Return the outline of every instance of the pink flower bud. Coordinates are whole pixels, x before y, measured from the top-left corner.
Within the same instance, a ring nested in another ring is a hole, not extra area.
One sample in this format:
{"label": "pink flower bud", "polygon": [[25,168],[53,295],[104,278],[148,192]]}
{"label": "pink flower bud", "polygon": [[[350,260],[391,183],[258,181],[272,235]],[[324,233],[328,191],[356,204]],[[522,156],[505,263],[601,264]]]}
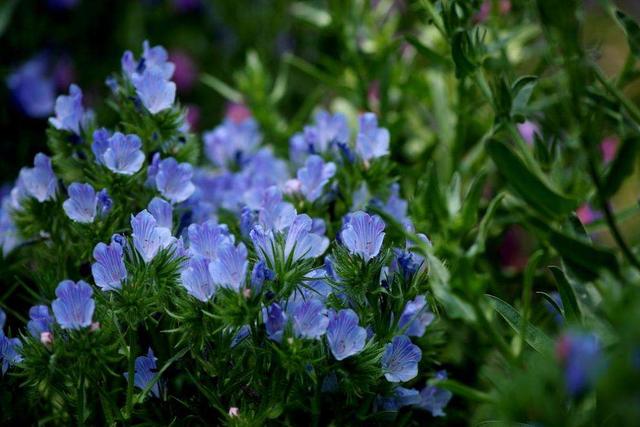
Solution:
{"label": "pink flower bud", "polygon": [[49,348],[52,346],[54,338],[52,333],[47,331],[48,332],[42,332],[40,336],[40,340],[42,344]]}
{"label": "pink flower bud", "polygon": [[230,407],[228,413],[229,416],[232,417],[238,417],[239,415],[239,408],[237,407]]}

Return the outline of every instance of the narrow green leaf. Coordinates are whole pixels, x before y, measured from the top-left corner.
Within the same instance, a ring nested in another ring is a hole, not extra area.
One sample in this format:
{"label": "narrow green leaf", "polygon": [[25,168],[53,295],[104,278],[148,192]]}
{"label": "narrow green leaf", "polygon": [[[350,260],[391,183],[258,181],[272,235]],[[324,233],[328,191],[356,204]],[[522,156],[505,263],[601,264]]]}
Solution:
{"label": "narrow green leaf", "polygon": [[604,180],[603,193],[606,198],[613,196],[619,189],[625,180],[633,173],[636,162],[635,161],[640,149],[640,138],[635,136],[626,138],[622,141],[617,153],[616,157],[612,163]]}
{"label": "narrow green leaf", "polygon": [[242,102],[242,94],[234,89],[233,88],[217,78],[209,74],[203,74],[201,77],[201,81],[207,86],[213,89],[225,98],[233,102]]}
{"label": "narrow green leaf", "polygon": [[552,266],[548,268],[552,273],[555,279],[561,298],[563,305],[565,316],[570,322],[581,322],[581,312],[573,289],[560,267]]}
{"label": "narrow green leaf", "polygon": [[[519,328],[521,320],[521,316],[516,309],[509,304],[497,297],[490,295],[486,295],[489,301],[494,308],[516,333],[520,333]],[[532,348],[541,353],[551,353],[554,347],[553,340],[550,338],[542,331],[530,323],[527,323],[525,340]]]}
{"label": "narrow green leaf", "polygon": [[290,8],[291,15],[297,18],[307,22],[319,28],[324,28],[330,25],[332,21],[331,16],[326,10],[301,2],[296,2],[291,5]]}
{"label": "narrow green leaf", "polygon": [[553,189],[543,180],[539,174],[530,169],[526,163],[513,149],[503,142],[492,140],[487,145],[488,152],[500,171],[517,194],[532,207],[545,216],[555,218],[566,215],[575,210],[577,206],[577,201],[566,196]]}
{"label": "narrow green leaf", "polygon": [[475,223],[477,218],[480,202],[486,181],[487,175],[483,170],[479,175],[475,177],[468,190],[465,196],[460,216],[461,220],[461,225],[463,229],[470,229]]}
{"label": "narrow green leaf", "polygon": [[530,98],[538,80],[537,76],[525,76],[521,77],[513,83],[511,91],[512,91],[511,116],[512,117],[519,121],[524,118],[524,113]]}
{"label": "narrow green leaf", "polygon": [[505,195],[505,193],[500,193],[492,200],[483,218],[480,223],[476,240],[472,247],[469,250],[469,255],[474,256],[484,252],[486,240],[487,236],[488,236],[489,226],[494,215]]}
{"label": "narrow green leaf", "polygon": [[405,37],[406,41],[414,47],[419,54],[423,56],[433,65],[448,69],[451,68],[452,64],[450,60],[444,56],[434,51],[419,40],[413,35],[409,35]]}
{"label": "narrow green leaf", "polygon": [[619,10],[616,11],[616,16],[626,35],[629,46],[631,51],[635,56],[640,58],[640,26],[630,17]]}

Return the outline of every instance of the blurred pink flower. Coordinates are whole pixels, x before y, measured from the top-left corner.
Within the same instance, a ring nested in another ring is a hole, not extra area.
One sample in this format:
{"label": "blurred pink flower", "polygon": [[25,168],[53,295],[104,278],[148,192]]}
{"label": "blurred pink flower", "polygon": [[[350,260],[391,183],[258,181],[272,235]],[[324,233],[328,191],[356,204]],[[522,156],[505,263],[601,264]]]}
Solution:
{"label": "blurred pink flower", "polygon": [[170,53],[170,61],[175,64],[175,71],[173,77],[173,79],[179,91],[183,92],[187,92],[191,90],[197,80],[198,74],[197,66],[191,56],[186,52],[182,50],[175,50]]}
{"label": "blurred pink flower", "polygon": [[518,124],[517,127],[520,134],[527,144],[532,145],[534,142],[534,138],[535,134],[541,135],[540,134],[539,128],[537,124],[531,121],[525,121],[525,122]]}
{"label": "blurred pink flower", "polygon": [[615,157],[618,148],[619,142],[616,136],[611,136],[603,139],[600,145],[603,161],[606,164],[612,161]]}
{"label": "blurred pink flower", "polygon": [[473,18],[475,22],[480,23],[484,22],[488,18],[491,11],[491,1],[489,0],[485,0],[482,4],[479,11],[478,12]]}
{"label": "blurred pink flower", "polygon": [[602,217],[602,215],[600,212],[593,210],[589,204],[585,203],[576,210],[576,214],[581,222],[585,225],[589,224],[598,219]]}
{"label": "blurred pink flower", "polygon": [[505,15],[509,13],[511,10],[512,5],[510,0],[501,0],[499,4],[499,11],[501,15]]}
{"label": "blurred pink flower", "polygon": [[230,103],[227,107],[225,116],[228,119],[236,123],[240,123],[247,119],[251,117],[251,113],[249,109],[245,105],[241,103]]}

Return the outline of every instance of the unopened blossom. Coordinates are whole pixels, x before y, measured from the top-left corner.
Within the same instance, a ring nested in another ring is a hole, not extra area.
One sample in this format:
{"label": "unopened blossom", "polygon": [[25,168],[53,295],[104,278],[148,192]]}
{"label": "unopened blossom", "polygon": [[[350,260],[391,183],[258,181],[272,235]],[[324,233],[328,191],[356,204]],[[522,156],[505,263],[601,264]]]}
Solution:
{"label": "unopened blossom", "polygon": [[[149,348],[146,356],[138,356],[135,361],[134,384],[138,389],[145,390],[157,374],[156,358],[151,348]],[[153,395],[158,399],[160,395],[159,385],[157,381],[150,388]],[[124,376],[129,381],[129,373],[125,371]]]}
{"label": "unopened blossom", "polygon": [[367,334],[365,328],[358,325],[359,321],[357,314],[352,309],[343,309],[336,313],[332,311],[329,314],[329,321],[327,331],[327,342],[332,353],[336,360],[342,360],[363,351]]}
{"label": "unopened blossom", "polygon": [[360,128],[356,140],[356,152],[362,160],[367,161],[389,154],[389,146],[390,136],[387,129],[378,127],[377,117],[372,113],[365,113],[359,117]]}
{"label": "unopened blossom", "polygon": [[343,243],[348,250],[352,254],[361,256],[366,262],[379,254],[385,234],[384,231],[385,225],[383,220],[377,215],[370,215],[362,211],[359,211],[349,215],[346,223],[340,235]]}
{"label": "unopened blossom", "polygon": [[300,189],[302,193],[308,201],[312,202],[318,199],[322,194],[323,188],[336,173],[336,165],[332,162],[325,163],[321,156],[315,155],[310,155],[306,161],[305,166],[298,170],[297,177],[300,183]]}
{"label": "unopened blossom", "polygon": [[123,281],[127,278],[127,272],[123,257],[123,248],[117,241],[113,241],[108,245],[101,242],[96,245],[93,252],[93,256],[96,261],[91,267],[93,277],[96,285],[104,291],[109,291],[121,289]]}
{"label": "unopened blossom", "polygon": [[404,382],[415,378],[418,372],[418,363],[421,359],[422,353],[419,347],[413,344],[409,338],[404,335],[400,335],[393,338],[392,342],[387,344],[384,351],[381,362],[384,375],[389,382]]}
{"label": "unopened blossom", "polygon": [[284,311],[280,305],[276,303],[273,303],[268,307],[263,308],[262,315],[268,338],[277,342],[281,342],[283,335],[285,326],[287,321],[287,317]]}
{"label": "unopened blossom", "polygon": [[269,281],[275,279],[275,274],[272,270],[268,268],[265,262],[259,259],[255,264],[252,271],[250,283],[252,288],[256,293],[260,293],[263,285],[265,281]]}
{"label": "unopened blossom", "polygon": [[54,321],[49,309],[46,305],[37,305],[30,308],[29,315],[30,320],[28,321],[27,328],[30,334],[35,338],[40,338],[41,334],[46,332],[50,332]]}

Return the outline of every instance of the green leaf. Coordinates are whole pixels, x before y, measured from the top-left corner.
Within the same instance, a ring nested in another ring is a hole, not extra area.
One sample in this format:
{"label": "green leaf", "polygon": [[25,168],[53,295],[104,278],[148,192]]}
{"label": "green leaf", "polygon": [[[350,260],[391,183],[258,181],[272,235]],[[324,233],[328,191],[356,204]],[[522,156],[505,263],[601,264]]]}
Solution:
{"label": "green leaf", "polygon": [[615,194],[624,182],[626,178],[632,174],[634,170],[636,157],[640,149],[640,139],[636,136],[628,137],[623,140],[615,158],[610,167],[604,180],[603,191],[603,195],[608,198]]}
{"label": "green leaf", "polygon": [[205,74],[201,76],[201,81],[207,86],[213,89],[225,98],[233,102],[242,102],[242,94],[234,89],[233,88],[217,78],[209,74]]}
{"label": "green leaf", "polygon": [[521,198],[540,213],[547,217],[555,218],[564,216],[575,210],[578,205],[577,201],[559,193],[548,185],[538,173],[533,171],[521,157],[508,145],[500,141],[493,140],[488,143],[487,148],[489,154],[510,185]]}
{"label": "green leaf", "polygon": [[427,249],[426,258],[429,268],[430,283],[433,294],[438,301],[444,308],[450,318],[460,318],[470,322],[474,322],[476,318],[475,313],[471,305],[454,294],[449,284],[450,275],[448,270],[440,260]]}
{"label": "green leaf", "polygon": [[483,171],[475,177],[468,190],[465,197],[460,215],[462,229],[465,230],[470,228],[475,224],[479,210],[479,206],[486,180],[487,174]]}
{"label": "green leaf", "polygon": [[581,312],[573,289],[560,267],[552,266],[548,268],[552,273],[556,281],[563,305],[565,317],[571,322],[581,322]]}
{"label": "green leaf", "polygon": [[451,47],[452,56],[455,66],[455,74],[458,79],[462,79],[475,71],[476,66],[473,60],[473,49],[470,38],[467,32],[463,31],[458,31],[452,36]]}
{"label": "green leaf", "polygon": [[319,28],[323,28],[329,26],[332,20],[330,14],[324,10],[302,2],[295,2],[290,7],[290,11],[293,16],[297,18],[305,21]]}
{"label": "green leaf", "polygon": [[489,230],[489,226],[494,215],[497,209],[504,197],[506,193],[499,193],[491,202],[483,218],[480,223],[476,240],[473,245],[469,250],[469,255],[474,256],[480,253],[483,253],[485,249],[485,244]]}
{"label": "green leaf", "polygon": [[[490,303],[494,308],[516,333],[520,333],[521,316],[516,309],[506,302],[497,297],[487,294],[486,296],[489,300]],[[530,323],[527,323],[526,328],[526,335],[524,339],[533,349],[541,353],[551,353],[553,350],[554,344],[552,339],[548,337],[545,333]]]}
{"label": "green leaf", "polygon": [[626,35],[630,50],[636,57],[640,58],[640,26],[630,17],[619,10],[616,11],[616,16]]}
{"label": "green leaf", "polygon": [[436,52],[427,46],[419,40],[413,35],[409,35],[405,37],[406,41],[414,47],[419,54],[423,56],[433,65],[443,68],[447,69],[451,68],[452,64],[450,60],[444,56]]}
{"label": "green leaf", "polygon": [[523,76],[514,82],[511,89],[512,94],[511,111],[511,117],[519,121],[524,120],[525,111],[530,98],[538,80],[537,76]]}

